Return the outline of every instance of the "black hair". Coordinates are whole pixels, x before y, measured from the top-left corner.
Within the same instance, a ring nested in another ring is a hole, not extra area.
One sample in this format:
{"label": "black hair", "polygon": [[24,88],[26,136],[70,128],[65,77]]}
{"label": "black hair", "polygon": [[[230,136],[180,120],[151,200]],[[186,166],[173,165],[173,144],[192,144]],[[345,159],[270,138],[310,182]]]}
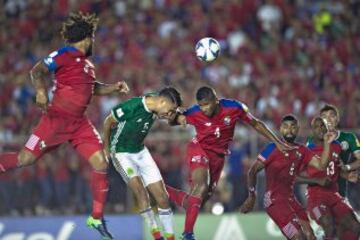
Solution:
{"label": "black hair", "polygon": [[204,87],[200,87],[197,91],[196,96],[197,101],[206,100],[212,100],[216,98],[216,93],[214,89],[210,87],[206,86],[202,86]]}
{"label": "black hair", "polygon": [[177,106],[181,106],[182,104],[182,99],[180,94],[175,88],[171,87],[166,87],[159,91],[159,96],[162,96],[168,98],[173,103],[177,105]]}
{"label": "black hair", "polygon": [[281,123],[285,122],[286,121],[292,121],[296,123],[297,124],[299,124],[299,122],[297,118],[295,118],[297,117],[291,114],[288,114],[286,115],[282,118]]}
{"label": "black hair", "polygon": [[66,43],[75,43],[89,37],[91,38],[93,35],[97,27],[99,20],[99,18],[94,14],[84,14],[81,12],[77,12],[79,13],[71,13],[68,19],[63,23],[62,27],[61,34]]}
{"label": "black hair", "polygon": [[331,104],[325,104],[320,110],[320,114],[327,111],[334,111],[337,116],[339,116],[339,112],[337,107]]}

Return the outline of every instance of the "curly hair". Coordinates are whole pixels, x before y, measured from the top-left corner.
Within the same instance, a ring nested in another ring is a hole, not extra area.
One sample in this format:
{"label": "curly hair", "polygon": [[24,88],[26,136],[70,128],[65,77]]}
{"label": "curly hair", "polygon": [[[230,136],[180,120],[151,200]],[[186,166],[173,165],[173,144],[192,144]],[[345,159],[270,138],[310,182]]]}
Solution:
{"label": "curly hair", "polygon": [[71,13],[69,17],[62,25],[62,27],[61,34],[66,43],[73,43],[78,42],[86,38],[91,37],[92,37],[97,27],[99,20],[99,18],[94,14],[90,14],[88,13],[84,14],[81,12],[77,12],[79,13]]}

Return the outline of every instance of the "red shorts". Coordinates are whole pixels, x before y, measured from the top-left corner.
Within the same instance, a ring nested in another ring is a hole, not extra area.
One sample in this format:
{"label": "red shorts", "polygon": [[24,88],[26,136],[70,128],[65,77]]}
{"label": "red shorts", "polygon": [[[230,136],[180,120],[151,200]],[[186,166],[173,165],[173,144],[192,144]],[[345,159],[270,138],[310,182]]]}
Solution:
{"label": "red shorts", "polygon": [[308,195],[308,199],[307,210],[309,213],[311,218],[315,220],[319,224],[319,220],[322,216],[327,215],[333,216],[336,223],[340,223],[341,219],[346,215],[353,212],[352,208],[341,195],[337,192],[315,192]]}
{"label": "red shorts", "polygon": [[297,200],[293,199],[289,199],[283,198],[285,199],[277,199],[272,201],[271,205],[266,208],[267,213],[279,228],[283,234],[287,239],[291,239],[301,231],[300,220],[305,221],[309,221],[305,210]]}
{"label": "red shorts", "polygon": [[210,151],[206,151],[197,143],[192,142],[188,144],[187,155],[187,161],[189,166],[190,174],[190,183],[192,182],[191,175],[194,170],[198,168],[205,168],[209,170],[210,179],[209,188],[210,193],[215,189],[223,168],[224,166],[225,154],[220,154]]}
{"label": "red shorts", "polygon": [[54,149],[63,143],[69,142],[80,155],[86,159],[89,159],[91,155],[98,151],[103,149],[101,137],[88,118],[84,116],[80,118],[66,117],[54,111],[43,114],[38,124],[34,129],[32,134],[26,143],[25,148],[33,154],[38,157],[45,153]]}

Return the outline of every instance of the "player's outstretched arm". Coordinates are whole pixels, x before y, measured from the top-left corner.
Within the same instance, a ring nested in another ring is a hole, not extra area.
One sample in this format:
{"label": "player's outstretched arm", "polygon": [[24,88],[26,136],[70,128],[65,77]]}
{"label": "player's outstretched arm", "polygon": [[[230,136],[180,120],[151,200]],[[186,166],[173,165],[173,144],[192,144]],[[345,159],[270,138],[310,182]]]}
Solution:
{"label": "player's outstretched arm", "polygon": [[249,170],[248,175],[248,189],[249,193],[248,197],[241,206],[239,210],[243,213],[247,213],[253,210],[256,200],[256,188],[257,176],[258,172],[262,170],[265,166],[264,163],[261,162],[257,160],[258,161],[255,161]]}
{"label": "player's outstretched arm", "polygon": [[103,136],[104,148],[104,152],[107,158],[109,159],[110,155],[110,135],[112,126],[117,122],[116,119],[113,118],[112,114],[109,114],[104,121],[103,128]]}
{"label": "player's outstretched arm", "polygon": [[356,171],[349,172],[345,171],[341,171],[340,174],[340,176],[350,182],[355,183],[359,182],[360,180],[360,176],[358,172]]}
{"label": "player's outstretched arm", "polygon": [[46,90],[45,78],[49,73],[47,66],[42,62],[44,61],[40,61],[31,69],[30,74],[30,76],[33,87],[34,86],[36,93],[36,104],[45,111],[47,109],[48,101],[47,88]]}
{"label": "player's outstretched arm", "polygon": [[284,142],[279,139],[273,131],[269,129],[265,123],[258,119],[254,118],[250,123],[251,126],[259,133],[265,137],[272,142],[274,142],[279,150],[283,152],[290,150],[291,150],[295,147],[290,146]]}
{"label": "player's outstretched arm", "polygon": [[168,124],[171,126],[181,125],[182,126],[186,126],[187,122],[186,123],[186,118],[183,114],[179,113],[176,113],[173,118],[168,120]]}
{"label": "player's outstretched arm", "polygon": [[332,132],[327,132],[324,137],[324,148],[320,158],[316,155],[310,160],[309,165],[316,168],[321,170],[325,170],[327,167],[329,163],[330,158],[331,143],[335,140],[336,136],[336,133]]}
{"label": "player's outstretched arm", "polygon": [[117,82],[112,84],[107,84],[96,81],[95,84],[94,91],[94,95],[102,96],[103,95],[108,95],[114,93],[125,93],[125,94],[129,92],[129,88],[126,82],[122,81]]}
{"label": "player's outstretched arm", "polygon": [[305,176],[298,175],[297,177],[296,175],[296,183],[303,184],[314,185],[318,185],[324,187],[328,186],[331,182],[331,180],[330,179],[326,177],[320,178],[312,178]]}

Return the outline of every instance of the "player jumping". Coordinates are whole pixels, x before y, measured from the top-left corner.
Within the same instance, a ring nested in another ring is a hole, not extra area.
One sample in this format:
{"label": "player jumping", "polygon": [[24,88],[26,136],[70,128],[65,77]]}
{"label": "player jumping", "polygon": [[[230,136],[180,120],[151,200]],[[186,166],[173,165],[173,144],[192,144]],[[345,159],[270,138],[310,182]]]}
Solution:
{"label": "player jumping", "polygon": [[[340,228],[347,234],[339,239],[354,240],[360,239],[360,224],[356,217],[352,208],[347,204],[345,199],[339,193],[338,179],[341,175],[346,178],[340,167],[340,155],[342,150],[339,142],[336,141],[331,144],[330,160],[325,170],[320,170],[310,167],[307,168],[307,173],[309,178],[328,178],[330,181],[330,185],[325,187],[316,185],[308,185],[308,198],[307,209],[312,219],[313,219],[324,229],[325,235],[325,240],[329,239],[333,239],[336,237],[335,224],[342,227]],[[313,137],[313,142],[307,145],[311,150],[317,154],[321,154],[324,147],[324,142],[323,138],[327,131],[327,127],[324,121],[319,118],[315,118],[312,123]],[[356,173],[355,177],[356,181],[358,177]],[[304,182],[301,178],[299,182]],[[306,178],[304,183],[307,183]]]}
{"label": "player jumping", "polygon": [[174,117],[177,109],[182,103],[180,95],[174,88],[167,87],[161,90],[159,94],[133,98],[121,103],[112,109],[111,113],[106,119],[104,123],[104,142],[106,154],[111,157],[113,164],[122,177],[134,194],[140,210],[140,214],[148,224],[154,239],[159,240],[163,238],[155,219],[155,215],[151,207],[148,191],[153,196],[158,206],[159,218],[163,226],[164,232],[164,236],[166,240],[175,240],[172,220],[173,216],[168,197],[162,177],[158,168],[147,148],[144,145],[144,140],[157,117],[170,120]]}
{"label": "player jumping", "polygon": [[[99,19],[94,15],[78,13],[72,15],[63,23],[61,33],[66,46],[55,51],[35,65],[30,72],[32,83],[36,91],[36,102],[44,111],[39,123],[34,129],[32,134],[19,153],[0,153],[0,172],[6,172],[12,169],[33,164],[44,154],[56,148],[63,143],[69,142],[82,157],[88,160],[93,168],[91,188],[93,199],[93,207],[91,216],[87,219],[87,225],[99,231],[103,239],[113,239],[103,220],[103,212],[108,190],[107,170],[108,165],[103,152],[102,142],[100,136],[85,114],[88,105],[93,95],[105,95],[117,92],[128,92],[128,86],[124,81],[113,84],[105,84],[96,81],[94,65],[88,59],[92,54],[95,37],[95,32]],[[45,80],[48,73],[54,73],[55,78],[54,85],[53,100],[49,103]]]}
{"label": "player jumping", "polygon": [[303,170],[305,166],[311,166],[318,169],[325,169],[329,160],[330,144],[335,137],[335,133],[327,133],[324,138],[325,143],[323,152],[320,158],[309,149],[303,145],[295,142],[299,129],[299,124],[297,119],[292,115],[283,116],[280,127],[280,132],[284,140],[288,143],[297,148],[285,153],[279,151],[276,147],[274,143],[269,143],[259,155],[257,159],[251,167],[248,174],[248,185],[249,195],[241,207],[241,212],[246,213],[253,209],[256,199],[256,179],[258,172],[265,168],[266,182],[266,192],[264,196],[264,205],[268,214],[277,225],[287,239],[297,240],[300,239],[315,239],[314,235],[310,226],[306,212],[296,199],[293,192],[293,188],[295,181],[295,177]]}
{"label": "player jumping", "polygon": [[189,193],[167,186],[167,189],[171,200],[178,205],[186,208],[186,215],[185,226],[182,238],[186,240],[191,240],[195,239],[193,229],[202,204],[208,200],[214,191],[224,165],[225,156],[228,154],[228,147],[233,138],[235,126],[237,122],[244,122],[250,125],[258,132],[275,143],[280,149],[285,150],[290,148],[275,136],[276,135],[261,121],[252,116],[246,105],[236,100],[224,99],[218,99],[214,89],[205,86],[198,89],[196,97],[198,104],[190,108],[181,115],[177,116],[174,124],[190,124],[194,126],[196,130],[196,137],[188,144],[187,161],[189,165],[191,189]]}

